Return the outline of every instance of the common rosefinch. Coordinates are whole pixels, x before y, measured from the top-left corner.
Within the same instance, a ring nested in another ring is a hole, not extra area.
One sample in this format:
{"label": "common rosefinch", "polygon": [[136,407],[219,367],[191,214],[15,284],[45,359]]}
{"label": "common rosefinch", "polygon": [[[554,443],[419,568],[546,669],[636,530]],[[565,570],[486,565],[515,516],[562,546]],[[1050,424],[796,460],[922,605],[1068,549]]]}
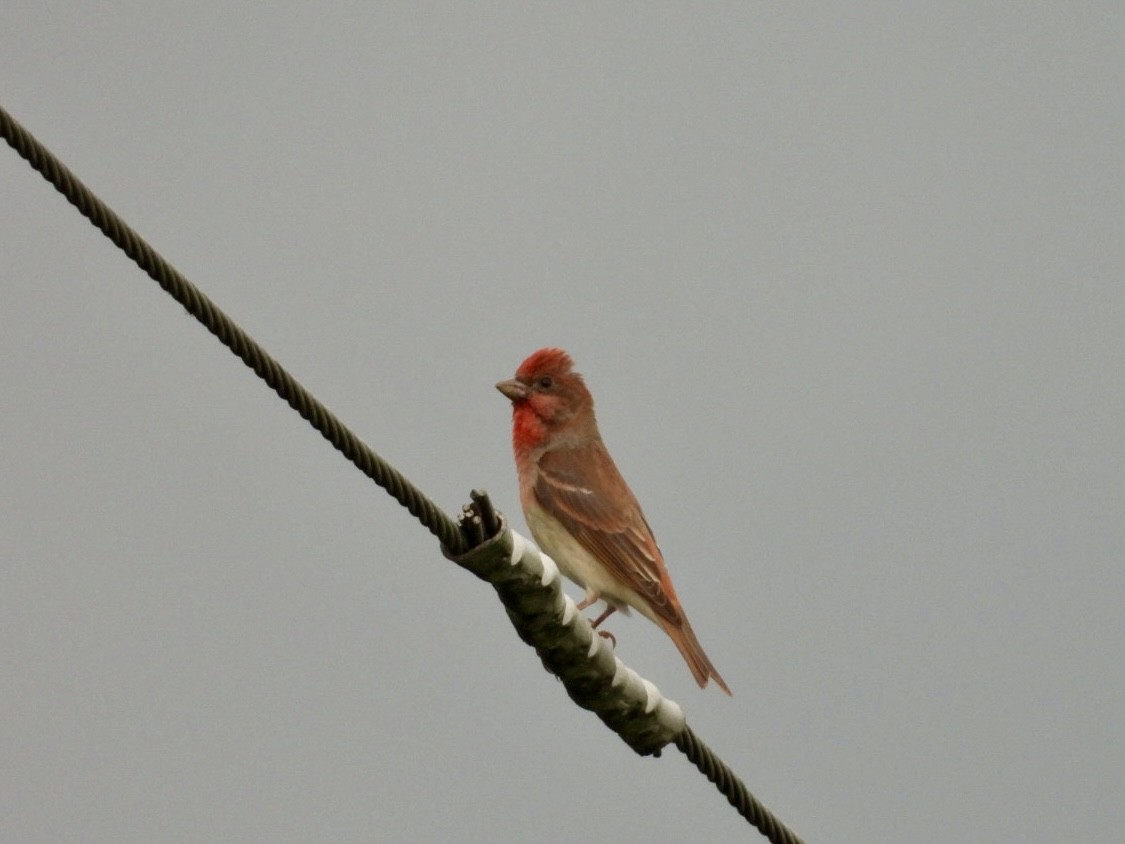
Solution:
{"label": "common rosefinch", "polygon": [[701,688],[712,678],[729,696],[731,692],[702,649],[679,602],[658,547],[637,501],[616,467],[599,434],[591,396],[581,376],[572,370],[572,358],[561,349],[544,348],[531,355],[519,367],[515,377],[495,385],[513,403],[513,446],[519,481],[521,502],[527,524],[540,548],[555,560],[563,574],[586,590],[580,611],[603,599],[608,607],[592,624],[595,628],[617,609],[627,615],[631,606],[662,628],[680,651]]}

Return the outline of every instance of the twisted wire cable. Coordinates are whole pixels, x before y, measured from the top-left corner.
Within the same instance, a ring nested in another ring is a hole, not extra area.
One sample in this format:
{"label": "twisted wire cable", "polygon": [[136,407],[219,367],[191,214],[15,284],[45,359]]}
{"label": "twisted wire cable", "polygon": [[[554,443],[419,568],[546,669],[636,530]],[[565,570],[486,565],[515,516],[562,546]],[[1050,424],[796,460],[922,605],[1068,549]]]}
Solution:
{"label": "twisted wire cable", "polygon": [[90,191],[79,179],[5,110],[0,106],[0,132],[9,145],[49,182],[94,225],[261,378],[303,418],[368,477],[385,490],[417,519],[446,547],[460,551],[465,550],[464,541],[456,523],[405,477],[364,443],[201,291],[173,267],[107,205]]}
{"label": "twisted wire cable", "polygon": [[707,747],[686,723],[674,740],[675,744],[687,757],[716,787],[742,816],[753,825],[773,844],[803,844],[802,840],[788,828],[759,801],[750,792],[733,771]]}

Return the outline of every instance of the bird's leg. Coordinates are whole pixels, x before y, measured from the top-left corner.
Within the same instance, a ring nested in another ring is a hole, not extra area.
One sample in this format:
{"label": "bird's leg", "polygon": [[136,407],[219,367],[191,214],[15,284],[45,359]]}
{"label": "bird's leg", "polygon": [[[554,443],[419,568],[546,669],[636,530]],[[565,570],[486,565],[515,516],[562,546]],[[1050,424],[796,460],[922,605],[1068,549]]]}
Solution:
{"label": "bird's leg", "polygon": [[[586,593],[582,601],[577,604],[575,609],[582,611],[586,609],[598,601],[600,597],[594,590],[587,589]],[[591,626],[595,629],[609,616],[616,611],[616,606],[607,603],[607,607],[604,612],[591,622]],[[616,647],[616,640],[612,633],[605,631],[598,631],[599,635],[603,638],[610,640],[614,648]]]}
{"label": "bird's leg", "polygon": [[592,590],[588,589],[582,601],[577,604],[576,609],[581,612],[598,601],[600,598],[598,594]]}
{"label": "bird's leg", "polygon": [[618,609],[613,605],[607,605],[606,610],[591,623],[591,626],[596,629],[603,621]]}
{"label": "bird's leg", "polygon": [[[605,619],[615,612],[617,608],[611,604],[607,604],[607,609],[590,624],[596,630]],[[608,639],[611,643],[613,648],[616,649],[616,638],[611,632],[598,630],[598,634],[603,638]]]}

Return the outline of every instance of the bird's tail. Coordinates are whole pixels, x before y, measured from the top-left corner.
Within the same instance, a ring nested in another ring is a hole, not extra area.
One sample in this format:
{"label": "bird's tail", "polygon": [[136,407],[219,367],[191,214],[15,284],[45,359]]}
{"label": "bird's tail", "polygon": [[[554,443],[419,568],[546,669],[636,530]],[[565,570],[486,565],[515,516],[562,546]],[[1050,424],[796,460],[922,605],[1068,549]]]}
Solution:
{"label": "bird's tail", "polygon": [[705,687],[711,678],[729,696],[733,696],[731,691],[707,656],[695,635],[686,617],[681,614],[679,624],[660,618],[661,625],[672,640],[686,661],[696,681],[701,688]]}

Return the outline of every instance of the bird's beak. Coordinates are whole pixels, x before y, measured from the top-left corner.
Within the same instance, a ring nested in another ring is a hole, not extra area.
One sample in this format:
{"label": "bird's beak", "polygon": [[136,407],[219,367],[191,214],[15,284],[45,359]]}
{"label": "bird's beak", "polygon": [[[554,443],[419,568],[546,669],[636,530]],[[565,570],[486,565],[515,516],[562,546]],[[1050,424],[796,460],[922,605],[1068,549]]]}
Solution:
{"label": "bird's beak", "polygon": [[528,394],[528,389],[526,385],[515,379],[510,379],[496,383],[496,388],[505,396],[513,402],[526,398]]}

